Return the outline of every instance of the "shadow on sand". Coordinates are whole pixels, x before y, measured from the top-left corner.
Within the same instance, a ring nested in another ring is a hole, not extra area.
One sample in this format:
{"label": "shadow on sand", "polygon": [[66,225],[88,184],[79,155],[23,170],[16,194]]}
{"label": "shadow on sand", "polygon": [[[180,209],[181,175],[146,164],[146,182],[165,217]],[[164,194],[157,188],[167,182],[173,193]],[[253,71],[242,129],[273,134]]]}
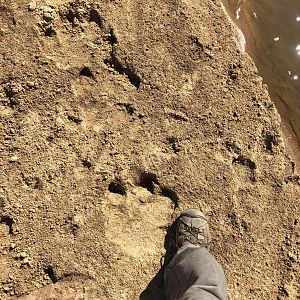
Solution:
{"label": "shadow on sand", "polygon": [[139,299],[142,300],[166,300],[164,286],[164,279],[163,277],[165,268],[170,262],[177,251],[177,247],[175,243],[176,227],[178,218],[176,219],[168,229],[166,234],[164,243],[164,247],[166,251],[165,255],[163,258],[163,263],[161,263],[161,268],[148,285],[146,289],[142,292]]}

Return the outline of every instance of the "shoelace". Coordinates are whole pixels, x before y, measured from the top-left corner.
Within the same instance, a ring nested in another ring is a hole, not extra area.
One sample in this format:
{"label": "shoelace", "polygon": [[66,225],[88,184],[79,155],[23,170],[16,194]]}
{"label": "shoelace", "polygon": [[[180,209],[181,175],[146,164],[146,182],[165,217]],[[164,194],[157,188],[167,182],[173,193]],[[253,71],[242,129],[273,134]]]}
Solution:
{"label": "shoelace", "polygon": [[198,241],[199,241],[200,244],[202,244],[202,242],[203,241],[199,240],[199,234],[201,234],[204,240],[203,234],[203,230],[199,228],[191,226],[187,224],[182,220],[180,221],[183,223],[185,230],[189,233]]}

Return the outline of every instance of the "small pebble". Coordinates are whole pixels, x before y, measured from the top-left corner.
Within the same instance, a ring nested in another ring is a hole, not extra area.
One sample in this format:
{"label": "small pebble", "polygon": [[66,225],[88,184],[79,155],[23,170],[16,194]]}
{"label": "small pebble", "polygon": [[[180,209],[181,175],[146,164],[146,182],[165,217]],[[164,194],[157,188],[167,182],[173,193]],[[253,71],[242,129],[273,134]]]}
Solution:
{"label": "small pebble", "polygon": [[26,258],[27,257],[27,253],[25,252],[21,252],[19,255],[20,258]]}
{"label": "small pebble", "polygon": [[289,253],[288,251],[288,256],[292,261],[296,262],[298,259],[297,260],[297,255],[290,251]]}
{"label": "small pebble", "polygon": [[27,82],[27,86],[30,87],[34,87],[35,85],[35,83],[33,82]]}
{"label": "small pebble", "polygon": [[45,12],[43,15],[44,20],[48,22],[52,21],[54,19],[53,15],[49,12]]}
{"label": "small pebble", "polygon": [[36,3],[34,2],[30,2],[28,5],[28,10],[31,11],[32,11],[36,9]]}
{"label": "small pebble", "polygon": [[4,292],[6,293],[10,290],[9,287],[5,286],[3,289]]}
{"label": "small pebble", "polygon": [[19,159],[20,158],[16,155],[11,157],[10,156],[9,162],[17,162]]}

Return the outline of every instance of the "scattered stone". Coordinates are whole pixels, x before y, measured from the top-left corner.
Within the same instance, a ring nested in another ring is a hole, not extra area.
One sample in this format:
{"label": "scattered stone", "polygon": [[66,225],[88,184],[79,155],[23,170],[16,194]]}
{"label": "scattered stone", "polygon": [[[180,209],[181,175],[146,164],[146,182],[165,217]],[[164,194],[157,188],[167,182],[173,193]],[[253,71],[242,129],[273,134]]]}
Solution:
{"label": "scattered stone", "polygon": [[288,255],[289,259],[293,262],[296,262],[298,259],[297,255],[294,253],[290,251],[289,253],[288,251]]}
{"label": "scattered stone", "polygon": [[25,257],[27,258],[24,258],[21,264],[22,267],[32,267],[32,265],[29,257]]}
{"label": "scattered stone", "polygon": [[28,10],[30,11],[34,11],[36,9],[36,5],[35,1],[33,1],[29,3],[28,6]]}
{"label": "scattered stone", "polygon": [[9,292],[10,288],[7,286],[6,285],[3,289],[3,290],[5,293]]}
{"label": "scattered stone", "polygon": [[19,256],[22,260],[23,259],[27,257],[28,256],[26,252],[24,252],[24,251],[20,253]]}
{"label": "scattered stone", "polygon": [[9,162],[14,163],[12,162],[17,162],[19,159],[20,158],[16,155],[15,155],[11,157],[10,156]]}
{"label": "scattered stone", "polygon": [[33,88],[35,85],[35,83],[33,82],[27,82],[27,86],[31,88]]}
{"label": "scattered stone", "polygon": [[12,250],[15,249],[16,245],[15,243],[11,243],[10,246],[11,251]]}
{"label": "scattered stone", "polygon": [[43,17],[45,21],[49,22],[53,20],[54,18],[54,16],[49,12],[44,12]]}

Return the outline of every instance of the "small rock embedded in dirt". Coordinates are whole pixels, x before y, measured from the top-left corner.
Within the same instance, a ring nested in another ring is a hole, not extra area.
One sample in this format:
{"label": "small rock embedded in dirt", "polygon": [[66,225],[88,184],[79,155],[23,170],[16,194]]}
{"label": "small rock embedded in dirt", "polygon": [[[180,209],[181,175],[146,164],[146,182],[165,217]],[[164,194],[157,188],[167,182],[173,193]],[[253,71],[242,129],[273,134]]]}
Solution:
{"label": "small rock embedded in dirt", "polygon": [[49,12],[45,12],[43,15],[44,20],[48,22],[52,21],[54,19],[53,15]]}
{"label": "small rock embedded in dirt", "polygon": [[35,83],[33,82],[27,82],[27,86],[31,88],[33,88],[35,85]]}
{"label": "small rock embedded in dirt", "polygon": [[25,257],[22,261],[21,265],[23,268],[26,267],[32,267],[32,264],[30,260],[30,257]]}
{"label": "small rock embedded in dirt", "polygon": [[35,1],[33,1],[29,3],[28,6],[28,10],[30,11],[34,11],[36,9],[36,5]]}
{"label": "small rock embedded in dirt", "polygon": [[296,254],[290,251],[288,254],[289,259],[294,262],[298,261],[298,258]]}
{"label": "small rock embedded in dirt", "polygon": [[20,158],[16,155],[13,156],[9,158],[9,162],[14,163],[12,162],[17,162],[19,159]]}
{"label": "small rock embedded in dirt", "polygon": [[19,256],[22,260],[23,259],[27,257],[28,256],[26,252],[24,252],[24,251],[20,253]]}

